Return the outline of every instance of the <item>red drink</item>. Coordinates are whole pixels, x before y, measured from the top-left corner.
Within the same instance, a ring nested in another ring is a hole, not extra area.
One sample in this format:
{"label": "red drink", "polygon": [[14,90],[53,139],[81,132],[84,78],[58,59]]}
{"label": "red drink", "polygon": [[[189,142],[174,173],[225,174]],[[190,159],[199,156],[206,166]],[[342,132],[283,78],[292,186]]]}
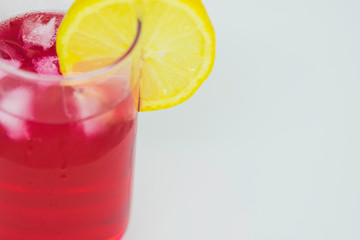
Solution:
{"label": "red drink", "polygon": [[[116,84],[101,88],[97,85],[93,86],[84,85],[78,88],[64,86],[60,88],[58,82],[50,83],[40,87],[33,82],[22,81],[20,86],[16,77],[0,72],[0,240],[116,240],[121,238],[128,222],[137,116],[136,105],[136,87],[131,91]],[[0,56],[10,64],[24,70],[55,75],[59,73],[56,53],[52,31],[57,29],[62,18],[62,14],[48,13],[39,13],[19,16],[0,25],[0,47]],[[52,36],[41,35],[39,40],[38,31],[45,31]],[[31,25],[38,30],[32,32]],[[24,27],[26,22],[31,24]]]}

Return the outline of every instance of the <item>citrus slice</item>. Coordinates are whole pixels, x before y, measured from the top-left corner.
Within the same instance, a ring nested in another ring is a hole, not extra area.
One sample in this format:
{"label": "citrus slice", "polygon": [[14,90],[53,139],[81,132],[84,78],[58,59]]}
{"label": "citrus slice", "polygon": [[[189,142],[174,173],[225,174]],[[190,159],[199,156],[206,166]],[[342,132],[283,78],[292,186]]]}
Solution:
{"label": "citrus slice", "polygon": [[140,45],[141,51],[140,111],[152,111],[172,107],[186,101],[193,95],[210,73],[213,67],[215,58],[215,35],[213,27],[201,0],[76,0],[66,14],[57,34],[57,48],[60,64],[60,68],[63,74],[77,72],[77,66],[86,66],[92,70],[114,62],[128,50],[135,37],[139,18],[142,23],[142,28]]}

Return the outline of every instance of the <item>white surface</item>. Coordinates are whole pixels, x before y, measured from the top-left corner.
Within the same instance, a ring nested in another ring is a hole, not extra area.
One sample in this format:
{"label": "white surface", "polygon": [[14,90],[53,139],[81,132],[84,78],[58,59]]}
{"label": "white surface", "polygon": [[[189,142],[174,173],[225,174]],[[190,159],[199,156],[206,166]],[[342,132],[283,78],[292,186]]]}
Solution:
{"label": "white surface", "polygon": [[360,45],[359,16],[360,2],[353,0],[334,1],[322,0],[257,0],[253,1],[217,0],[206,0],[205,4],[216,28],[218,44],[216,65],[210,78],[190,101],[171,110],[140,114],[132,217],[125,240],[292,240],[360,240],[360,92]]}

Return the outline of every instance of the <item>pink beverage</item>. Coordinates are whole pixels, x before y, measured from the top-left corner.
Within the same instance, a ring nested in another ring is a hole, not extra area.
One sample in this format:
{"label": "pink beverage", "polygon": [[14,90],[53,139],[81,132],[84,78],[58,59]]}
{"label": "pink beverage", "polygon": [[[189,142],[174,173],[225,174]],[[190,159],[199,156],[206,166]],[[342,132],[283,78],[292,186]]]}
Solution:
{"label": "pink beverage", "polygon": [[[119,240],[124,234],[128,220],[133,168],[134,148],[137,120],[137,87],[126,88],[128,81],[120,78],[130,78],[125,74],[105,74],[89,83],[61,85],[61,81],[54,81],[55,77],[60,77],[55,46],[55,35],[64,14],[44,12],[21,15],[0,24],[0,53],[1,61],[20,69],[32,72],[28,77],[9,73],[0,69],[0,240]],[[34,73],[47,74],[49,81],[44,80],[46,76],[39,76],[39,82]],[[119,71],[125,71],[123,66]]]}

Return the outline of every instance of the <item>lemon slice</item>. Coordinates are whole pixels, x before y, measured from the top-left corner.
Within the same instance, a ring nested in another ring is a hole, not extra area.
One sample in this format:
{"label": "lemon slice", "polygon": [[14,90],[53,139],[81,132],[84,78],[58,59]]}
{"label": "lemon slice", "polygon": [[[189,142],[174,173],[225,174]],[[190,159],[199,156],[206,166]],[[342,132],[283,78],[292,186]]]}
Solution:
{"label": "lemon slice", "polygon": [[201,0],[76,0],[66,15],[57,33],[57,51],[59,58],[61,73],[66,74],[85,70],[84,66],[89,70],[103,67],[115,61],[127,51],[134,40],[139,18],[142,23],[141,42],[141,55],[140,106],[140,111],[151,111],[163,109],[175,106],[187,100],[193,95],[210,73],[213,67],[215,58],[215,34],[211,22]]}

